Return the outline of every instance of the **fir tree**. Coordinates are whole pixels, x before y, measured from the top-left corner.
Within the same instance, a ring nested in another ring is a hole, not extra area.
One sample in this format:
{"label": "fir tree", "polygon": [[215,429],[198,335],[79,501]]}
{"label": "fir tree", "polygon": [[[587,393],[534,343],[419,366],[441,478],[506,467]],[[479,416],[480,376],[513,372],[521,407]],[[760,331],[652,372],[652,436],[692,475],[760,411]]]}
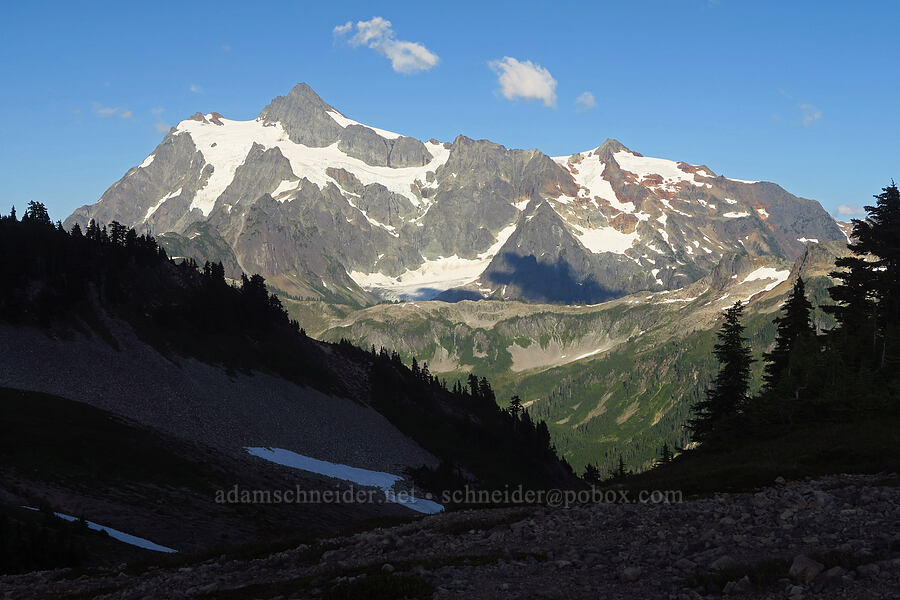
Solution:
{"label": "fir tree", "polygon": [[23,215],[22,222],[24,222],[53,227],[53,224],[46,208],[44,204],[36,201],[29,201],[26,209]]}
{"label": "fir tree", "polygon": [[[832,298],[837,304],[827,308],[839,322],[831,343],[842,348],[833,348],[846,357],[859,359],[848,364],[850,368],[869,367],[889,374],[898,371],[897,366],[900,361],[900,345],[897,340],[900,333],[900,238],[900,192],[893,182],[876,196],[876,205],[864,207],[868,214],[865,220],[853,219],[853,237],[856,241],[847,245],[854,256],[838,258],[835,265],[843,270],[830,274],[841,283],[829,289]],[[864,352],[856,352],[856,347],[863,348]]]}
{"label": "fir tree", "polygon": [[585,467],[585,471],[582,479],[586,482],[590,484],[597,484],[601,482],[601,478],[599,469],[594,464],[588,463]]}
{"label": "fir tree", "polygon": [[521,400],[518,395],[514,395],[511,399],[508,406],[508,411],[512,416],[514,420],[518,420],[519,416],[523,409]]}
{"label": "fir tree", "polygon": [[621,479],[626,477],[629,473],[626,468],[624,460],[622,455],[620,454],[618,458],[618,464],[616,469],[613,474],[613,478],[617,479]]}
{"label": "fir tree", "polygon": [[713,387],[706,392],[706,397],[695,404],[694,409],[695,415],[688,425],[695,441],[708,444],[721,442],[733,429],[739,412],[747,402],[750,373],[750,366],[753,360],[743,334],[744,328],[740,321],[743,310],[743,304],[739,301],[725,311],[725,320],[718,334],[718,342],[714,348],[714,354],[721,365]]}
{"label": "fir tree", "polygon": [[667,443],[664,443],[662,447],[661,452],[660,463],[664,464],[672,461],[673,455]]}
{"label": "fir tree", "polygon": [[777,329],[775,343],[772,351],[764,355],[765,364],[763,376],[767,391],[775,388],[783,378],[788,379],[795,377],[800,374],[791,372],[792,354],[803,344],[804,350],[808,350],[808,342],[815,337],[815,329],[811,318],[812,305],[806,297],[803,279],[798,277],[788,298],[782,308],[783,314],[774,320]]}

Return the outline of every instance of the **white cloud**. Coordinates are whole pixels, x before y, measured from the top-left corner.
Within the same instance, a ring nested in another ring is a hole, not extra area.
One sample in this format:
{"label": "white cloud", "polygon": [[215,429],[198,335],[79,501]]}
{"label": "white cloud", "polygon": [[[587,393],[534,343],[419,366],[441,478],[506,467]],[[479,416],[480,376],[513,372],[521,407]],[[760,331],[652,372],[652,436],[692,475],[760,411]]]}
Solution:
{"label": "white cloud", "polygon": [[193,93],[202,93],[202,90],[203,91],[201,87],[195,84],[191,84],[189,87],[189,91]]}
{"label": "white cloud", "polygon": [[365,45],[391,60],[393,71],[407,74],[432,69],[439,61],[439,57],[420,43],[396,39],[391,22],[381,17],[374,17],[368,21],[358,21],[355,25],[350,21],[333,29],[333,33],[336,38],[343,38],[355,30],[354,34],[347,40],[351,46],[356,47]]}
{"label": "white cloud", "polygon": [[162,116],[164,112],[164,108],[154,108],[149,111],[156,117],[156,121],[153,126],[156,131],[161,134],[165,134],[169,131],[170,127],[163,119]]}
{"label": "white cloud", "polygon": [[856,206],[851,206],[842,204],[837,207],[837,214],[844,216],[858,216],[865,215],[866,211],[862,207]]}
{"label": "white cloud", "polygon": [[802,115],[802,119],[801,124],[804,126],[809,126],[821,119],[823,114],[821,110],[810,104],[803,104],[799,105]]}
{"label": "white cloud", "polygon": [[511,57],[506,57],[502,59],[489,62],[489,67],[497,73],[500,90],[504,97],[510,100],[522,99],[527,101],[540,100],[548,107],[554,107],[556,103],[556,89],[557,83],[548,70],[530,61],[520,61]]}
{"label": "white cloud", "polygon": [[352,31],[353,27],[352,21],[349,21],[342,25],[335,26],[333,30],[333,35],[336,37],[341,37]]}
{"label": "white cloud", "polygon": [[95,102],[93,104],[95,114],[100,117],[103,118],[117,117],[123,119],[133,119],[133,111],[119,107],[107,107]]}
{"label": "white cloud", "polygon": [[596,107],[596,101],[592,93],[587,90],[577,97],[575,102],[577,106],[577,112],[585,112],[590,110]]}

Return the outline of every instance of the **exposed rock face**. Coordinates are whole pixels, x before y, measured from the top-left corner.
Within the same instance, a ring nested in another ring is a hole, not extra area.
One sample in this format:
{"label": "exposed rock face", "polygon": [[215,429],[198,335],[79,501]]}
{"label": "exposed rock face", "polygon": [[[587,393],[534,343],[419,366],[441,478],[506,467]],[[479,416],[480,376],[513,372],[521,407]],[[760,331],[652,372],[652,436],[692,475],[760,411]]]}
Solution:
{"label": "exposed rock face", "polygon": [[424,166],[433,159],[423,143],[413,138],[401,136],[395,139],[388,139],[380,135],[370,128],[360,125],[350,125],[343,130],[337,147],[349,156],[358,158],[368,165],[399,168],[403,167]]}
{"label": "exposed rock face", "polygon": [[[536,150],[511,150],[492,142],[459,136],[453,143],[424,142],[353,122],[329,105],[302,83],[269,104],[255,121],[230,121],[217,113],[197,114],[175,126],[143,164],[132,169],[94,204],[76,209],[65,224],[118,221],[137,228],[184,236],[194,223],[207,222],[209,235],[230,247],[238,270],[257,271],[294,295],[366,303],[380,297],[447,298],[490,296],[530,301],[595,302],[634,291],[674,289],[700,279],[729,254],[769,255],[792,260],[810,243],[844,240],[844,234],[818,203],[793,196],[773,183],[739,181],[715,175],[709,167],[645,157],[610,139],[588,152],[553,159]],[[165,235],[164,244],[180,239]]]}
{"label": "exposed rock face", "polygon": [[266,124],[280,123],[292,142],[307,146],[318,147],[330,145],[340,137],[343,129],[327,112],[335,110],[328,105],[304,82],[294,87],[288,95],[276,97],[269,105],[260,112],[258,119]]}

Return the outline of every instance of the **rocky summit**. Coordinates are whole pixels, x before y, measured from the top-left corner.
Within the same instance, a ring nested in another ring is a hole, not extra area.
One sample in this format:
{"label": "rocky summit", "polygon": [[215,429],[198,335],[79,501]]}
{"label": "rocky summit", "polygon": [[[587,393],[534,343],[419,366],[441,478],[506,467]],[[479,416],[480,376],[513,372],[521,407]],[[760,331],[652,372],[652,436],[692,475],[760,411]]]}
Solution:
{"label": "rocky summit", "polygon": [[171,256],[223,262],[231,278],[243,272],[263,274],[271,285],[295,297],[324,299],[359,305],[386,299],[516,299],[532,302],[594,303],[642,290],[657,291],[680,288],[702,278],[726,255],[736,252],[793,260],[808,243],[845,240],[845,234],[816,201],[795,197],[774,183],[738,180],[715,173],[710,167],[644,156],[611,139],[588,151],[552,158],[536,150],[514,150],[486,140],[473,140],[461,135],[452,141],[420,140],[357,123],[323,101],[309,86],[300,83],[285,96],[276,98],[251,121],[230,120],[218,113],[196,114],[176,125],[142,163],[132,168],[94,204],[77,208],[64,225],[118,222],[141,231],[151,229]]}

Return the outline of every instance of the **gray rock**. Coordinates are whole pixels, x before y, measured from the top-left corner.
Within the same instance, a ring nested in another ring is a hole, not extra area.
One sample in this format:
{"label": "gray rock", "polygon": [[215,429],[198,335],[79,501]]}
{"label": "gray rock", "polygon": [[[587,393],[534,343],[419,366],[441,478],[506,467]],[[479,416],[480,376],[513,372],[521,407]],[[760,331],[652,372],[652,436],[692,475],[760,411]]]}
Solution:
{"label": "gray rock", "polygon": [[718,571],[735,568],[739,566],[739,563],[733,558],[729,555],[724,555],[713,561],[710,565],[710,569]]}
{"label": "gray rock", "polygon": [[682,571],[690,573],[696,571],[697,566],[694,562],[690,560],[685,558],[681,558],[673,564],[674,567]]}
{"label": "gray rock", "polygon": [[824,565],[812,559],[805,555],[801,554],[794,557],[789,572],[791,577],[802,582],[807,583],[816,578],[824,569]]}
{"label": "gray rock", "polygon": [[858,566],[855,570],[857,574],[860,578],[869,579],[877,578],[880,573],[880,567],[876,564],[867,564]]}
{"label": "gray rock", "polygon": [[732,593],[737,594],[743,594],[751,591],[753,586],[749,576],[746,575],[734,583],[734,587],[733,585]]}

